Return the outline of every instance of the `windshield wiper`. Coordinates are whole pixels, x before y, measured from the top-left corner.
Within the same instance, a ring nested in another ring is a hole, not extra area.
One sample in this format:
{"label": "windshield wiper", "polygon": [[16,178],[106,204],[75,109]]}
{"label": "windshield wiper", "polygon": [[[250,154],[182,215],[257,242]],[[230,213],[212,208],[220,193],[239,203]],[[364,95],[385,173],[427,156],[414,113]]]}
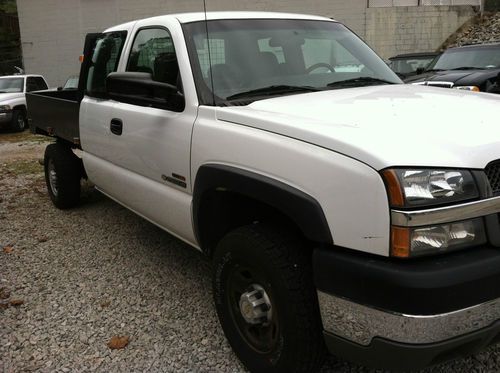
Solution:
{"label": "windshield wiper", "polygon": [[273,85],[271,86],[265,87],[251,90],[242,92],[226,97],[226,100],[232,100],[242,98],[252,97],[259,96],[268,96],[282,93],[305,92],[315,92],[321,90],[315,87],[307,86],[302,86],[280,85]]}
{"label": "windshield wiper", "polygon": [[371,77],[359,77],[357,78],[349,79],[345,80],[337,81],[327,84],[327,87],[332,87],[353,86],[357,86],[357,85],[361,86],[365,83],[375,83],[392,84],[396,84],[396,83],[382,79],[375,78]]}

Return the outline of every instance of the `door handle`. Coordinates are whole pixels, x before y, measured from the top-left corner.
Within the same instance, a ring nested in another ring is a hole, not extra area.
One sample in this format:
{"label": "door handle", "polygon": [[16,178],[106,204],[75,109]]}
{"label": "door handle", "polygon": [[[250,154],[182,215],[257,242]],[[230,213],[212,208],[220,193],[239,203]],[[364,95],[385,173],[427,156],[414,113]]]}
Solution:
{"label": "door handle", "polygon": [[122,120],[114,118],[114,119],[111,120],[110,125],[110,129],[112,133],[119,136],[122,134],[123,128],[123,124]]}

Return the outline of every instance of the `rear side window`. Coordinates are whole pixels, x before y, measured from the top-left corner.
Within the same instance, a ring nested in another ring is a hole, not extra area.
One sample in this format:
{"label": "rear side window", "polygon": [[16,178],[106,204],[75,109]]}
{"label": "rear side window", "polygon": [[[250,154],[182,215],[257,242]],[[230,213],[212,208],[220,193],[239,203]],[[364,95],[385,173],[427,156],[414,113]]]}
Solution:
{"label": "rear side window", "polygon": [[36,85],[38,90],[44,90],[48,89],[48,87],[46,83],[43,78],[39,77],[35,77],[34,79],[35,81],[35,85]]}
{"label": "rear side window", "polygon": [[132,72],[142,72],[151,74],[153,80],[169,84],[180,87],[178,63],[173,42],[169,32],[165,29],[161,28],[150,28],[140,30],[136,36],[132,47],[127,66],[127,71]]}
{"label": "rear side window", "polygon": [[29,92],[43,90],[49,89],[48,88],[43,78],[39,77],[29,77],[27,78],[26,87],[26,91]]}
{"label": "rear side window", "polygon": [[109,74],[116,71],[117,69],[120,57],[126,37],[126,32],[114,32],[112,33],[104,34],[103,37],[97,39],[92,55],[91,65],[88,73],[86,87],[86,92],[89,96],[98,97],[104,97],[105,95],[106,79]]}

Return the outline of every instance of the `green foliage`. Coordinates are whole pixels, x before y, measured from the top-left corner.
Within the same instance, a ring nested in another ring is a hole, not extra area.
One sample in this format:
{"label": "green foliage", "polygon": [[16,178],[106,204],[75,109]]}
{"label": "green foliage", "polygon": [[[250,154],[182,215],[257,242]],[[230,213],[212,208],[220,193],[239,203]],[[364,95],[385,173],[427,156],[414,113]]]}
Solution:
{"label": "green foliage", "polygon": [[485,10],[488,11],[500,11],[500,0],[486,0],[485,3]]}
{"label": "green foliage", "polygon": [[4,13],[11,14],[17,13],[17,9],[16,0],[0,0],[0,13]]}
{"label": "green foliage", "polygon": [[22,66],[20,38],[17,20],[17,8],[15,0],[0,0],[0,48],[0,75],[11,74],[15,72],[14,66]]}

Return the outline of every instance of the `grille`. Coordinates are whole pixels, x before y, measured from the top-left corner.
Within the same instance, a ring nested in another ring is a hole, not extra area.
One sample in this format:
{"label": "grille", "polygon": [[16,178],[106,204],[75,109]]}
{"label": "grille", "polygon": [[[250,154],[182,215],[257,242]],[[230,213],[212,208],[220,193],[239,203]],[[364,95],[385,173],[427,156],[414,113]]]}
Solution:
{"label": "grille", "polygon": [[487,176],[494,195],[500,195],[500,160],[499,160],[489,164],[485,169],[485,172]]}

